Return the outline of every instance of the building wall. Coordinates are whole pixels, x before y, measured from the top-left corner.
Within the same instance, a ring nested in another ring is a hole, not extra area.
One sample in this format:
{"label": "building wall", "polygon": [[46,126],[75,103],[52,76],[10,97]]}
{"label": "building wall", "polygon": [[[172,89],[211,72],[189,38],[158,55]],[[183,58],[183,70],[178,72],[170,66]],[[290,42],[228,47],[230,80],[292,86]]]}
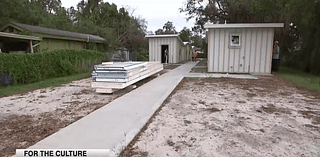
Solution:
{"label": "building wall", "polygon": [[48,51],[56,49],[77,49],[77,50],[81,49],[85,49],[85,47],[86,43],[84,42],[79,41],[63,40],[47,38],[43,38],[42,42],[41,40],[40,49],[42,51]]}
{"label": "building wall", "polygon": [[191,60],[191,46],[189,45],[184,45],[182,48],[182,57],[181,61]]}
{"label": "building wall", "polygon": [[[274,28],[243,28],[239,29],[209,29],[208,38],[208,72],[217,72],[240,73],[247,73],[266,74],[271,73],[271,67],[273,46]],[[240,48],[233,48],[229,46],[230,38],[230,34],[240,34]]]}
{"label": "building wall", "polygon": [[180,62],[179,57],[179,50],[181,49],[181,45],[178,39],[174,37],[170,37],[166,38],[160,37],[162,38],[149,38],[149,61],[157,61],[161,62],[161,45],[169,45],[169,63],[176,63]]}

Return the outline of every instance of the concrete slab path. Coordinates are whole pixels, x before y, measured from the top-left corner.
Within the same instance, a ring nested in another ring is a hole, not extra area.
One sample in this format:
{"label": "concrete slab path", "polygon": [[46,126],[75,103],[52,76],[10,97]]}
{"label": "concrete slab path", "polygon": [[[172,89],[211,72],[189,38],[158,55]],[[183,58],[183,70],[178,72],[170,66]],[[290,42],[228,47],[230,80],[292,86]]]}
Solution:
{"label": "concrete slab path", "polygon": [[226,74],[210,73],[189,73],[184,77],[188,77],[205,78],[228,78],[245,79],[258,79],[258,78],[252,75],[248,74]]}
{"label": "concrete slab path", "polygon": [[105,106],[97,110],[46,138],[32,146],[28,149],[110,149],[114,153],[118,153],[119,148],[126,146],[134,137],[146,123],[148,120],[185,76],[198,62],[188,62],[167,73],[164,74],[127,94],[117,99]]}

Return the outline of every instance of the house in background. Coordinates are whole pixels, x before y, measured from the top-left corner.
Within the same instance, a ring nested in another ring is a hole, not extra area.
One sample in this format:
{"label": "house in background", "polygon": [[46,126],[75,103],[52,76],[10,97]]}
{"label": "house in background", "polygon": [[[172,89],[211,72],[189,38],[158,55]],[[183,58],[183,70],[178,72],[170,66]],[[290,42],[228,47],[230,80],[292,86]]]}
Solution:
{"label": "house in background", "polygon": [[252,24],[208,24],[204,25],[204,28],[208,29],[207,35],[208,47],[208,72],[235,73],[243,73],[266,74],[270,74],[271,72],[272,59],[274,36],[274,28],[284,27],[284,23],[262,23],[256,24],[250,23]]}
{"label": "house in background", "polygon": [[168,63],[178,63],[184,60],[188,60],[190,59],[188,53],[192,53],[191,52],[187,52],[190,50],[189,45],[185,45],[181,39],[178,34],[167,34],[165,35],[148,35],[145,37],[149,39],[149,61],[158,61],[162,63],[166,63],[165,51],[167,50],[168,54]]}
{"label": "house in background", "polygon": [[[0,29],[1,32],[0,37],[0,44],[2,52],[13,53],[17,52],[20,53],[33,53],[35,48],[39,51],[49,51],[55,49],[87,49],[98,50],[103,51],[103,48],[106,41],[104,38],[94,35],[65,31],[35,26],[11,22]],[[22,34],[29,34],[27,35],[20,35]]]}

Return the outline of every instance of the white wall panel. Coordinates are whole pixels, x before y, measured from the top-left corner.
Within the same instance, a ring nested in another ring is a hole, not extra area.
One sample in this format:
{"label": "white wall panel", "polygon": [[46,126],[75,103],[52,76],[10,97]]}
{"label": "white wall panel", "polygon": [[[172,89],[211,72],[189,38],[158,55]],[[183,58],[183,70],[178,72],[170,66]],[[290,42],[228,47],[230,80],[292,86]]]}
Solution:
{"label": "white wall panel", "polygon": [[[216,62],[219,62],[219,70],[217,71],[222,72],[224,71],[224,64],[225,58],[224,60],[225,55],[224,48],[224,42],[220,42],[219,45],[219,60]],[[219,39],[220,41],[224,41],[226,36],[225,34],[225,30],[223,29],[219,29]]]}
{"label": "white wall panel", "polygon": [[[271,73],[271,69],[272,51],[274,32],[274,28],[250,28],[228,29],[224,29],[209,29],[208,38],[208,72],[219,72],[242,73]],[[240,40],[241,44],[241,48],[233,48],[229,47],[230,33],[241,34]]]}
{"label": "white wall panel", "polygon": [[245,40],[246,42],[244,43],[245,47],[244,52],[245,50],[245,58],[244,73],[248,73],[249,72],[250,60],[251,46],[252,40],[251,35],[252,37],[252,29],[246,29],[245,34],[246,34],[246,38]]}
{"label": "white wall panel", "polygon": [[267,72],[271,71],[272,59],[273,46],[274,36],[274,28],[270,28],[269,30],[268,28],[268,40],[267,49],[266,64],[266,72]]}
{"label": "white wall panel", "polygon": [[262,29],[257,29],[257,41],[255,55],[255,63],[254,68],[255,66],[254,71],[256,73],[260,73],[260,67],[261,57],[262,45],[261,47],[262,43]]}
{"label": "white wall panel", "polygon": [[169,63],[177,63],[181,61],[182,55],[180,59],[179,52],[180,48],[181,50],[181,54],[186,53],[183,48],[182,50],[182,44],[177,37],[166,37],[168,38],[162,37],[156,38],[152,37],[154,38],[149,38],[149,60],[152,61],[160,61],[161,63],[161,45],[169,45]]}
{"label": "white wall panel", "polygon": [[263,29],[262,32],[263,36],[262,37],[261,52],[260,70],[260,73],[265,73],[266,65],[267,48],[268,40],[267,42],[268,38],[268,29]]}
{"label": "white wall panel", "polygon": [[220,42],[219,35],[219,29],[215,29],[214,32],[214,61],[213,65],[214,63],[214,67],[213,69],[218,72],[218,68],[220,60],[219,62],[219,40]]}
{"label": "white wall panel", "polygon": [[[229,72],[230,65],[229,60],[230,57],[229,53],[230,55],[230,50],[228,46],[229,46],[229,31],[226,29],[224,29],[224,47],[223,51],[224,55],[224,68],[222,72]],[[221,41],[223,41],[222,39]]]}
{"label": "white wall panel", "polygon": [[208,54],[208,71],[210,72],[214,72],[213,67],[214,59],[213,55],[214,57],[214,31],[212,30],[210,30],[208,34],[209,34],[208,41],[208,52],[211,52],[209,53]]}
{"label": "white wall panel", "polygon": [[256,46],[257,42],[257,29],[252,29],[251,40],[251,44],[250,48],[251,46],[250,53],[250,66],[249,64],[250,69],[250,73],[254,73],[255,68],[255,64],[256,56],[255,54],[257,50]]}
{"label": "white wall panel", "polygon": [[246,42],[247,44],[246,39],[246,29],[242,29],[241,32],[241,46],[239,58],[239,73],[244,73],[245,71],[245,58]]}

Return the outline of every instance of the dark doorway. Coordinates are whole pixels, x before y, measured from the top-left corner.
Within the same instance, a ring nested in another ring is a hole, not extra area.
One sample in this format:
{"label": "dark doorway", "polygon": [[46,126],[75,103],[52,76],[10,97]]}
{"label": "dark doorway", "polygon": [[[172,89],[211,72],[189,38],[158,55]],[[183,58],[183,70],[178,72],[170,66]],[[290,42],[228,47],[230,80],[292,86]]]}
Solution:
{"label": "dark doorway", "polygon": [[166,63],[166,52],[167,54],[167,60],[169,63],[169,45],[161,45],[161,63]]}

